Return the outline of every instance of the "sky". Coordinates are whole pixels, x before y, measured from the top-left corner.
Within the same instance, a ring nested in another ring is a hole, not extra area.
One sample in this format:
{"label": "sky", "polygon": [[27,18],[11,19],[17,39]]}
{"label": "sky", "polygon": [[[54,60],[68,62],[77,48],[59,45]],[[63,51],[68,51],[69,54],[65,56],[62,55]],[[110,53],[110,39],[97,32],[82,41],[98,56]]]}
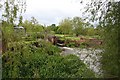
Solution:
{"label": "sky", "polygon": [[40,24],[45,25],[57,24],[58,25],[60,21],[64,19],[64,18],[68,18],[68,17],[72,18],[76,16],[81,17],[85,16],[81,14],[83,13],[81,12],[83,11],[79,10],[83,8],[83,5],[80,4],[80,0],[27,0],[26,2],[27,4],[26,11],[23,15],[24,19],[25,21],[25,19],[30,20],[32,16],[36,18]]}

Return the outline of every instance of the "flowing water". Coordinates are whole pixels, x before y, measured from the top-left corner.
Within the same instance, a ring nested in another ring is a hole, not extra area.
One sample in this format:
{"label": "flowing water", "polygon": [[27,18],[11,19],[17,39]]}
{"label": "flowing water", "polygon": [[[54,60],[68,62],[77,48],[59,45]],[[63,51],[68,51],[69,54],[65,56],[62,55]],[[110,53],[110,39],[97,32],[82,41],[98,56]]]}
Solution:
{"label": "flowing water", "polygon": [[74,48],[64,47],[60,47],[60,49],[62,49],[61,55],[66,55],[73,54],[79,57],[80,59],[81,60],[91,69],[98,75],[99,75],[103,72],[102,71],[100,68],[100,62],[99,61],[101,57],[100,53],[101,54],[103,50],[99,49],[94,49],[90,48],[88,49]]}

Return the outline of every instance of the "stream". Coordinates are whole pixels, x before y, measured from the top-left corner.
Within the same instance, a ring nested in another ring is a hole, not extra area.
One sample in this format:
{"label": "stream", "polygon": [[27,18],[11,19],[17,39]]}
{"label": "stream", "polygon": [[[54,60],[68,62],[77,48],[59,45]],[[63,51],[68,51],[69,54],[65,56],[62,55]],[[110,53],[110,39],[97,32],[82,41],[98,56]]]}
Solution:
{"label": "stream", "polygon": [[62,51],[60,54],[62,55],[66,55],[73,54],[79,57],[80,59],[81,60],[91,69],[98,75],[99,75],[103,72],[102,71],[100,68],[100,62],[99,61],[101,57],[101,55],[100,54],[104,51],[100,49],[91,49],[93,48],[86,49],[76,48],[62,47],[58,47],[63,50]]}

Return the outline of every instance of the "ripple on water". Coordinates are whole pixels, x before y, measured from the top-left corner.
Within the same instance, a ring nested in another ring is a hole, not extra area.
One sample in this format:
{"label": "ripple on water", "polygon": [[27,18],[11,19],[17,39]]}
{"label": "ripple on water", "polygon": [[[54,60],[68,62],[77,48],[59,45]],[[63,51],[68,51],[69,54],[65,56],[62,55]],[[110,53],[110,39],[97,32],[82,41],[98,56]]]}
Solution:
{"label": "ripple on water", "polygon": [[100,70],[100,64],[99,60],[101,56],[99,54],[103,51],[99,49],[93,49],[91,48],[87,49],[73,48],[65,47],[61,47],[59,48],[64,49],[64,52],[63,50],[61,54],[65,55],[72,54],[73,54],[79,57],[85,64],[89,66],[89,68],[93,70],[94,72],[99,74]]}

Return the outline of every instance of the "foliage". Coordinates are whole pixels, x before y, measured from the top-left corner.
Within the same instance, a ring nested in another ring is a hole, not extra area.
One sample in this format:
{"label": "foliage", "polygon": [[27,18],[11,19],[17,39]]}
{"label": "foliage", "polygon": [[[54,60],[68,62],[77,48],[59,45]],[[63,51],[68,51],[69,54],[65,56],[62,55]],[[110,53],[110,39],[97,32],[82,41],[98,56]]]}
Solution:
{"label": "foliage", "polygon": [[[104,40],[104,45],[105,43],[104,48],[105,50],[103,54],[102,55],[101,61],[103,72],[104,77],[117,77],[115,76],[119,77],[120,75],[119,69],[120,65],[119,67],[120,62],[120,58],[118,58],[120,54],[119,53],[120,46],[119,45],[119,41],[118,41],[120,37],[119,38],[120,22],[120,1],[114,0],[109,0],[111,1],[107,0],[103,1],[99,0],[98,1],[94,0],[90,0],[93,1],[89,4],[87,4],[87,8],[86,12],[87,12],[92,14],[91,19],[92,21],[96,21],[99,20],[99,27],[101,27],[102,28],[101,33],[103,34],[101,34]],[[99,14],[101,15],[98,15]]]}
{"label": "foliage", "polygon": [[4,12],[3,14],[2,12],[2,23],[1,21],[2,25],[2,29],[1,27],[2,33],[2,44],[3,44],[5,45],[2,45],[3,51],[4,52],[5,52],[7,48],[8,42],[11,42],[17,40],[15,41],[21,40],[22,35],[21,37],[21,35],[18,35],[22,33],[17,33],[15,32],[13,26],[15,25],[15,21],[16,22],[18,17],[21,16],[22,13],[26,11],[25,10],[26,2],[25,1],[21,1],[17,0],[19,1],[15,0],[7,0],[2,2],[6,5],[2,6],[2,8]]}
{"label": "foliage", "polygon": [[61,21],[59,27],[58,28],[58,32],[62,34],[72,34],[72,27],[71,20],[68,18],[69,19],[65,19]]}
{"label": "foliage", "polygon": [[36,24],[38,24],[37,18],[36,20],[35,17],[31,17],[31,23],[35,25]]}
{"label": "foliage", "polygon": [[104,33],[104,28],[98,25],[95,29],[95,35],[101,36],[104,35],[103,31]]}
{"label": "foliage", "polygon": [[57,30],[58,28],[59,27],[54,24],[53,24],[49,26],[47,26],[47,29],[54,32],[54,33],[58,33]]}
{"label": "foliage", "polygon": [[[119,69],[120,65],[119,67],[120,62],[120,58],[118,58],[120,54],[119,51],[119,46],[118,42],[119,38],[120,22],[119,24],[120,20],[120,11],[119,13],[120,8],[119,5],[120,7],[120,2],[112,2],[114,3],[110,3],[112,4],[108,6],[109,10],[110,10],[108,14],[107,12],[105,17],[107,18],[104,19],[105,23],[104,22],[105,26],[105,30],[104,34],[105,32],[104,39],[105,43],[107,43],[105,46],[105,53],[102,55],[103,57],[101,61],[103,65],[102,66],[103,71],[104,69],[105,76],[111,76],[109,77],[114,76],[112,77],[116,76],[119,76],[120,74]],[[109,62],[110,63],[105,63],[105,62]],[[107,60],[106,58],[107,56]],[[106,23],[108,24],[105,24]]]}
{"label": "foliage", "polygon": [[22,41],[23,39],[22,38],[24,35],[23,31],[18,31],[20,32],[15,31],[13,25],[8,23],[4,21],[2,23],[2,29],[1,27],[2,31],[2,42],[3,46],[2,44],[3,52],[7,51],[6,50],[8,45],[8,43],[16,41]]}
{"label": "foliage", "polygon": [[[62,51],[56,46],[51,45],[51,43],[45,41],[43,38],[47,38],[48,34],[52,32],[51,31],[54,31],[55,33],[68,34],[73,34],[73,24],[70,22],[73,22],[69,19],[65,19],[60,23],[59,28],[57,25],[57,28],[54,24],[50,26],[50,30],[49,31],[49,26],[48,28],[41,26],[43,25],[38,24],[38,22],[33,16],[31,20],[31,21],[26,20],[25,22],[21,21],[23,20],[23,18],[21,14],[22,12],[20,11],[24,11],[26,2],[18,0],[6,0],[5,3],[5,7],[4,9],[5,13],[3,13],[2,28],[2,39],[3,43],[2,48],[6,50],[3,50],[2,59],[3,63],[2,61],[2,77],[5,78],[52,78],[50,77],[55,78],[81,78],[95,77],[94,72],[87,68],[87,66],[77,57],[73,55],[69,55],[64,57],[59,54]],[[16,32],[13,27],[18,18],[19,18],[19,26],[23,26],[25,29],[25,34],[24,34],[21,32]],[[81,23],[78,19],[78,24],[76,24],[74,25],[81,26]],[[67,38],[71,39],[71,36],[67,36]],[[77,29],[81,31],[83,30],[80,28],[81,29],[75,28]],[[73,46],[75,44],[70,44],[70,46]],[[17,14],[20,13],[20,15]]]}
{"label": "foliage", "polygon": [[[87,23],[82,19],[79,17],[75,17],[72,19],[67,18],[69,19],[65,19],[62,21],[61,22],[58,27],[55,28],[57,28],[57,32],[55,33],[62,34],[66,34],[79,36],[80,35],[86,35],[91,36],[95,35],[95,30],[92,24],[91,24],[87,22]],[[99,32],[98,34],[100,34]]]}
{"label": "foliage", "polygon": [[19,18],[19,25],[18,23],[19,26],[22,25],[23,21],[22,23],[23,19],[23,17],[21,15]]}
{"label": "foliage", "polygon": [[[76,47],[76,43],[74,42],[70,42],[65,45],[68,47]],[[68,41],[68,40],[67,39],[67,41]]]}
{"label": "foliage", "polygon": [[86,35],[91,36],[95,35],[95,29],[92,27],[88,28],[86,28]]}
{"label": "foliage", "polygon": [[83,34],[83,32],[84,26],[83,28],[84,23],[82,19],[79,17],[74,17],[72,21],[72,25],[73,25],[74,32],[76,35],[77,36]]}
{"label": "foliage", "polygon": [[19,15],[20,17],[22,13],[25,12],[26,8],[25,9],[26,5],[26,2],[25,1],[15,0],[5,0],[7,1],[3,1],[5,5],[5,6],[2,7],[2,8],[4,11],[3,15],[2,13],[3,19],[5,21],[6,21],[11,24],[14,24],[17,19],[18,17],[19,19]]}
{"label": "foliage", "polygon": [[[23,25],[26,30],[26,32],[42,32],[43,30],[43,26],[34,21],[35,24],[33,24],[33,22],[26,20],[22,23],[22,27]],[[34,19],[36,20],[35,17]]]}
{"label": "foliage", "polygon": [[93,72],[87,68],[85,64],[81,61],[80,62],[79,58],[73,55],[66,56],[64,57],[59,55],[60,50],[55,46],[54,46],[47,42],[43,41],[38,41],[36,42],[32,42],[28,43],[24,42],[19,42],[11,44],[9,48],[10,48],[10,50],[3,54],[2,57],[3,63],[2,61],[3,69],[3,73],[2,77],[5,78],[72,78],[91,77],[95,77]]}

